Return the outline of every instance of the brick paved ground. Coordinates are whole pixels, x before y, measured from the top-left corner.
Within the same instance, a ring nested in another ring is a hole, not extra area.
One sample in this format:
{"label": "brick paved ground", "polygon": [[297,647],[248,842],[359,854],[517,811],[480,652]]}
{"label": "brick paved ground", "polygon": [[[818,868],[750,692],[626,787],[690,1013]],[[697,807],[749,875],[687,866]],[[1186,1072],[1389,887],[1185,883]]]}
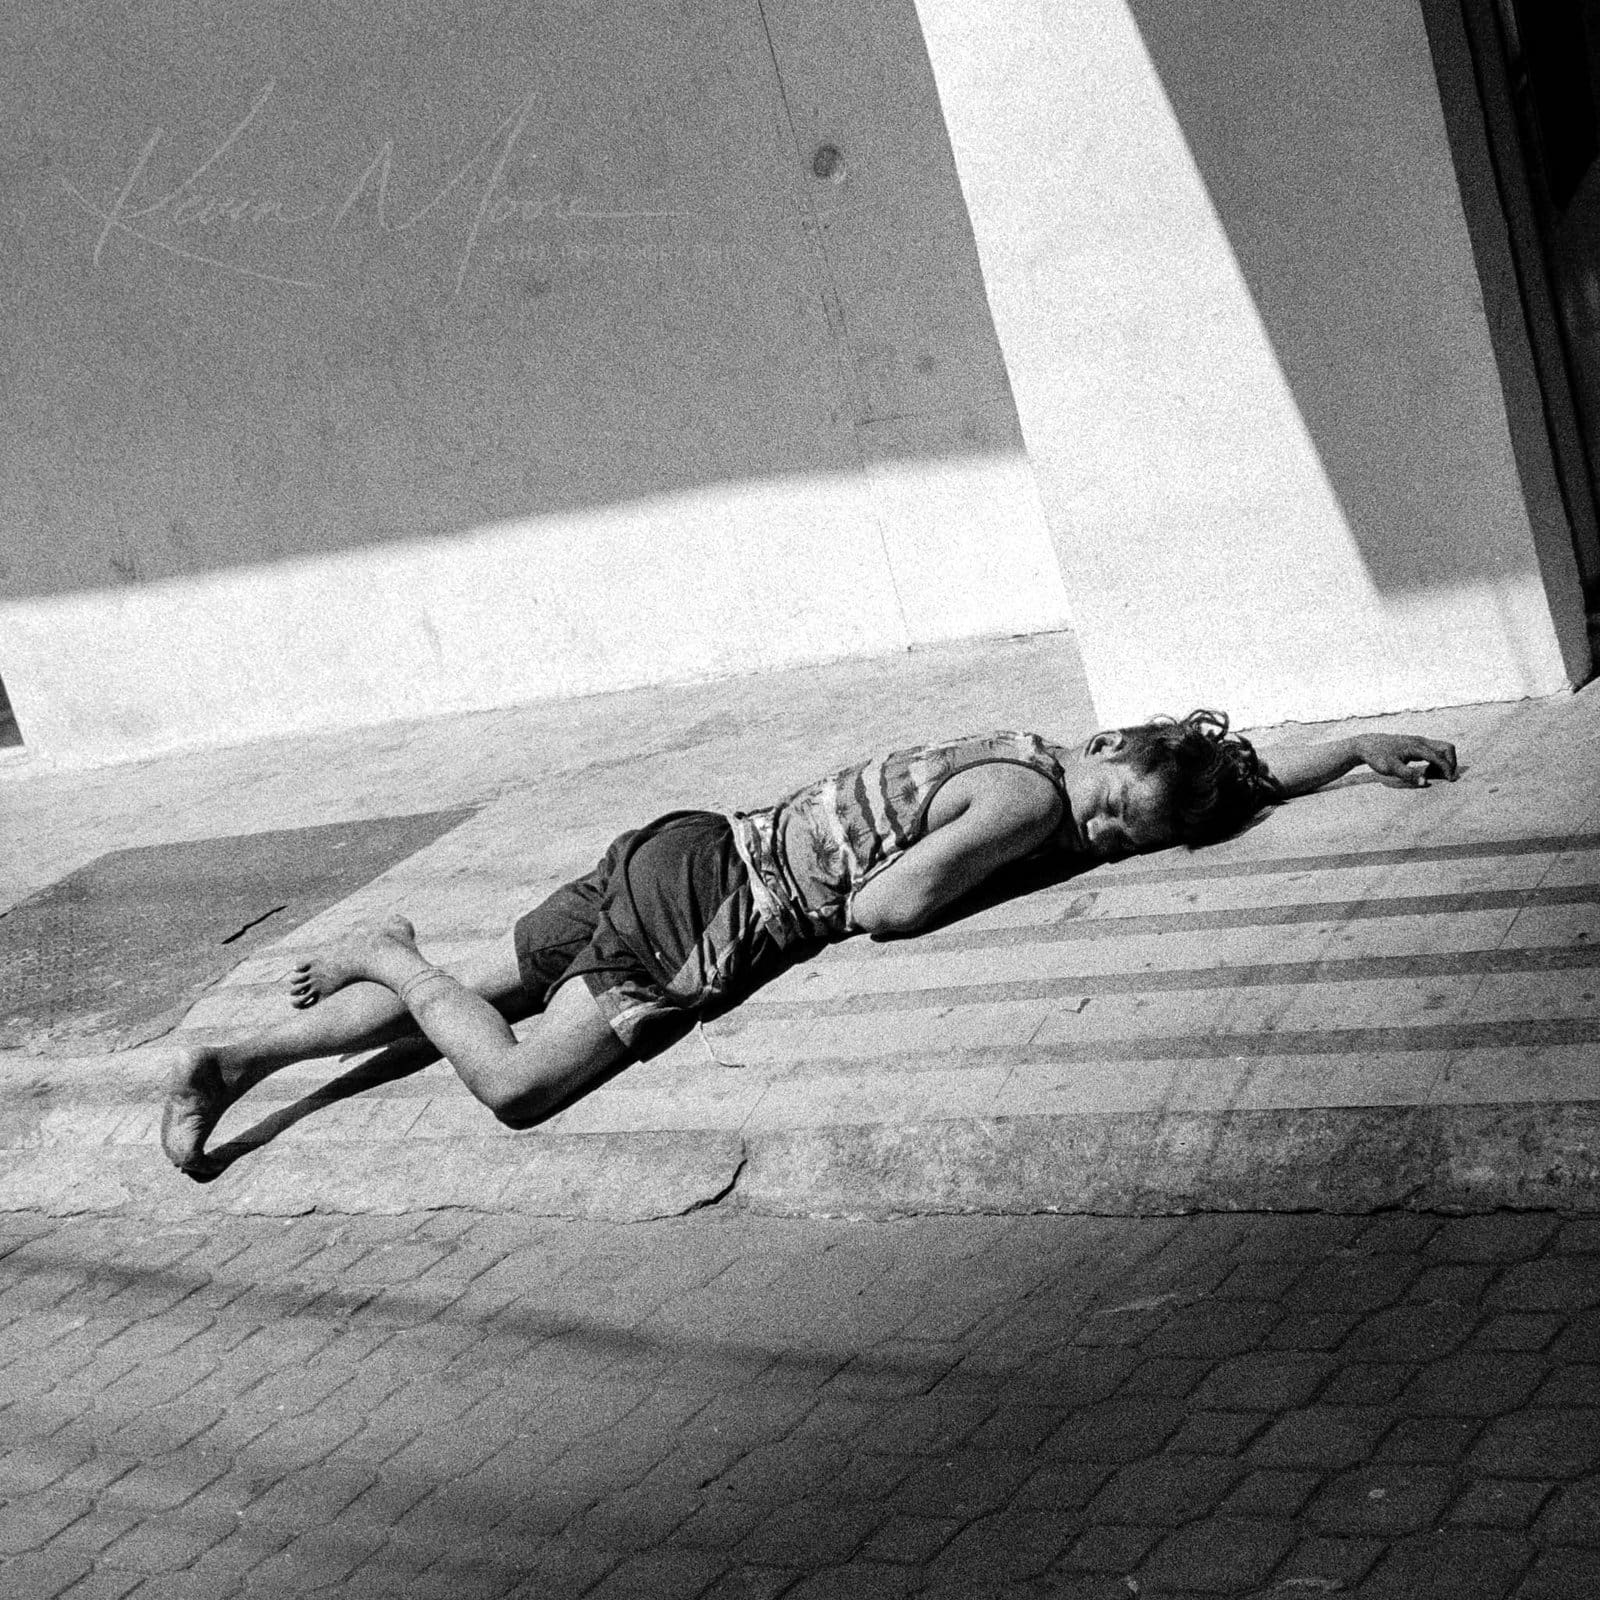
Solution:
{"label": "brick paved ground", "polygon": [[627,1228],[445,1212],[396,1218],[231,1218],[167,1227],[133,1218],[0,1217],[0,1593],[28,1597],[433,1596],[757,1597],[1050,1595],[1079,1600],[1225,1595],[1561,1600],[1600,1592],[1600,1223],[1532,1213],[1474,1218],[1255,1216],[1175,1220],[949,1219],[864,1224],[776,1221],[717,1211]]}

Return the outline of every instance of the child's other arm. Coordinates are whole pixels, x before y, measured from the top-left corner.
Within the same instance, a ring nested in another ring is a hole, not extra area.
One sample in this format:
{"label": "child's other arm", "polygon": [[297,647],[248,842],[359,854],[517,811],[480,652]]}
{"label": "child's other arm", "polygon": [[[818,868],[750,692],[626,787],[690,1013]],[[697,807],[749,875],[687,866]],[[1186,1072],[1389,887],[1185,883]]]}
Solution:
{"label": "child's other arm", "polygon": [[1262,758],[1288,797],[1309,794],[1364,764],[1381,775],[1397,778],[1416,787],[1426,786],[1431,775],[1453,782],[1457,776],[1456,753],[1453,744],[1416,735],[1366,734],[1304,747],[1262,752]]}

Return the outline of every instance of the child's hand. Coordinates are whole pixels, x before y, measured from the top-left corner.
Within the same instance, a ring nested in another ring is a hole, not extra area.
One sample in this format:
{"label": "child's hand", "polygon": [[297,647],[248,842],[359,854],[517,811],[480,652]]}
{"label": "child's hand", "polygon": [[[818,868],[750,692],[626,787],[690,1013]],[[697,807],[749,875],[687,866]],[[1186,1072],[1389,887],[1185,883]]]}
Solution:
{"label": "child's hand", "polygon": [[1358,736],[1353,742],[1359,759],[1379,774],[1400,779],[1416,787],[1426,786],[1430,775],[1453,781],[1458,776],[1456,752],[1452,744],[1415,735],[1374,735]]}

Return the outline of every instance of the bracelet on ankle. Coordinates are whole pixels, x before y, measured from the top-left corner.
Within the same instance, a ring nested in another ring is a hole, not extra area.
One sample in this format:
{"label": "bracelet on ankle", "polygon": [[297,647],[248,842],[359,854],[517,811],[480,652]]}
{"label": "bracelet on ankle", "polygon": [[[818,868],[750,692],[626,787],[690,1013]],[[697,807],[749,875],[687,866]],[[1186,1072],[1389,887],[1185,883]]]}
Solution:
{"label": "bracelet on ankle", "polygon": [[413,976],[401,984],[396,992],[402,1003],[409,1006],[412,991],[431,981],[438,980],[451,981],[448,974],[434,967],[430,967],[424,971]]}

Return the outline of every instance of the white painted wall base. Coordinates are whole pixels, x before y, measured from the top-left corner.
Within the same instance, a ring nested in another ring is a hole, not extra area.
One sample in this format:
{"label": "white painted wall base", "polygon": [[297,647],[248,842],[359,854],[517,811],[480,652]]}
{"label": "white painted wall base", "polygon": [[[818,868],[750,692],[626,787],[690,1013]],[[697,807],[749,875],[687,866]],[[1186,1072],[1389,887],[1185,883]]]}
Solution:
{"label": "white painted wall base", "polygon": [[1066,597],[1026,460],[1003,457],[879,468],[855,477],[773,481],[423,541],[410,541],[178,579],[0,604],[6,682],[31,752],[60,764],[124,759],[178,748],[776,668],[969,637],[1060,629],[1067,621]]}
{"label": "white painted wall base", "polygon": [[181,746],[882,653],[920,643],[1061,628],[1067,602],[994,331],[913,0],[863,10],[845,0],[713,0],[691,7],[596,8],[580,0],[482,10],[455,0],[321,7],[271,0],[220,10],[202,0],[95,10],[22,0],[0,68],[0,144],[29,153],[0,172],[0,193],[18,241],[0,267],[10,302],[23,307],[0,402],[0,668],[30,750],[57,760],[107,760]]}

